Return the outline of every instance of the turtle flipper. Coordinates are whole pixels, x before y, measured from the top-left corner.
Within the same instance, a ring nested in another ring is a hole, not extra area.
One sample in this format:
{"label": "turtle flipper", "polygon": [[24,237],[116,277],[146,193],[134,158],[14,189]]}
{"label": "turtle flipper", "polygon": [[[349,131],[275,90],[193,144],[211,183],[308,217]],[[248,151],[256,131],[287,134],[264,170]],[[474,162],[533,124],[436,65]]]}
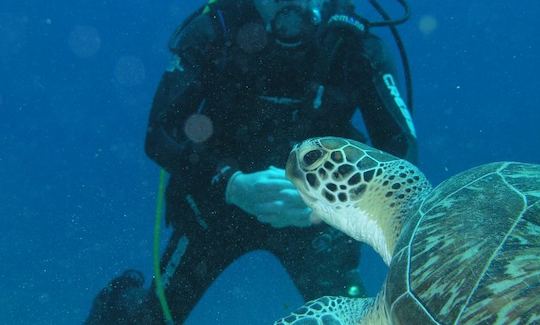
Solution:
{"label": "turtle flipper", "polygon": [[275,322],[274,325],[357,325],[371,309],[375,303],[375,298],[352,298],[329,296],[325,296],[314,300],[310,301],[288,316]]}

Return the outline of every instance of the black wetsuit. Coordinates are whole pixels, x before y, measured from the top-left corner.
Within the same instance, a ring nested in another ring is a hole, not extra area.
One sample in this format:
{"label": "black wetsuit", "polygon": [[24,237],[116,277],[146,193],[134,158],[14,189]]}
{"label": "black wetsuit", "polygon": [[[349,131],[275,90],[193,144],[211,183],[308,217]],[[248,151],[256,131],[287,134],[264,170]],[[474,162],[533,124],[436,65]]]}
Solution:
{"label": "black wetsuit", "polygon": [[[237,171],[248,173],[264,170],[273,165],[283,169],[292,145],[307,138],[317,136],[339,136],[365,141],[365,137],[352,126],[351,119],[356,109],[360,108],[372,145],[414,162],[416,153],[414,133],[404,116],[396,90],[389,87],[388,74],[395,77],[394,68],[378,37],[369,33],[359,36],[340,32],[318,33],[319,37],[300,49],[286,51],[274,43],[270,34],[262,46],[260,36],[253,40],[254,44],[238,37],[244,27],[260,32],[261,19],[253,7],[232,13],[212,11],[195,18],[178,34],[173,43],[173,61],[164,74],[157,90],[150,115],[146,144],[146,153],[171,175],[166,194],[166,218],[174,230],[161,262],[166,295],[176,323],[182,323],[204,292],[224,269],[240,256],[250,251],[261,249],[270,251],[280,259],[306,301],[325,295],[349,295],[351,286],[362,286],[356,272],[359,260],[358,243],[324,224],[304,228],[290,227],[278,229],[258,221],[238,208],[225,202],[225,189],[230,176]],[[145,322],[162,322],[159,304],[151,289],[149,302],[151,311],[145,311]],[[210,137],[201,142],[196,136],[210,132]]]}

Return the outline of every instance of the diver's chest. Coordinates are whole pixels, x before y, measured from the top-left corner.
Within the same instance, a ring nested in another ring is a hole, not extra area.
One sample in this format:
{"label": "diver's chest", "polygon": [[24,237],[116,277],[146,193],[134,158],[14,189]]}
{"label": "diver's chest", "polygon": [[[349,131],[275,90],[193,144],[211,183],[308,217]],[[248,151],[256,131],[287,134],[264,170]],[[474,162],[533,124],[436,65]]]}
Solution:
{"label": "diver's chest", "polygon": [[248,121],[256,126],[255,128],[268,131],[276,128],[299,128],[299,122],[305,125],[308,120],[320,120],[332,110],[338,109],[334,103],[342,102],[348,96],[339,85],[334,82],[328,82],[330,78],[324,74],[327,70],[317,64],[318,55],[315,51],[301,55],[293,55],[289,57],[274,55],[247,55],[240,53],[228,56],[226,60],[222,61],[213,81],[215,84],[211,89],[215,90],[215,100],[222,103],[216,113],[222,115],[225,107],[231,124]]}

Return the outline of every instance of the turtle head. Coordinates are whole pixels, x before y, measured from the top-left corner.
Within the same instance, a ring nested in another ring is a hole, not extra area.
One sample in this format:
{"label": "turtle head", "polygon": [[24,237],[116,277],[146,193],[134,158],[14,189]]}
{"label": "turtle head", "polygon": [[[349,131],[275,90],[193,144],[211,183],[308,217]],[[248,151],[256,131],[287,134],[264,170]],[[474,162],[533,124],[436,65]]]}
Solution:
{"label": "turtle head", "polygon": [[322,220],[357,240],[365,242],[373,247],[389,264],[397,238],[414,202],[431,189],[429,183],[421,172],[411,163],[356,141],[335,137],[311,138],[295,146],[290,154],[286,168],[288,178],[294,183],[307,205],[312,208],[314,217]]}

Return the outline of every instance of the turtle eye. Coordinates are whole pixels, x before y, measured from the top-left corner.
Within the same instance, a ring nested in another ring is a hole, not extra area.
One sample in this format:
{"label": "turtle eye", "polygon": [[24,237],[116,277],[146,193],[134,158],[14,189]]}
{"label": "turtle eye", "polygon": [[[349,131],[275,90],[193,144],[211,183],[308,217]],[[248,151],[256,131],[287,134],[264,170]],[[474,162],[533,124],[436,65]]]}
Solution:
{"label": "turtle eye", "polygon": [[311,150],[304,155],[303,160],[304,163],[306,167],[308,167],[314,164],[323,156],[323,152],[320,150]]}

